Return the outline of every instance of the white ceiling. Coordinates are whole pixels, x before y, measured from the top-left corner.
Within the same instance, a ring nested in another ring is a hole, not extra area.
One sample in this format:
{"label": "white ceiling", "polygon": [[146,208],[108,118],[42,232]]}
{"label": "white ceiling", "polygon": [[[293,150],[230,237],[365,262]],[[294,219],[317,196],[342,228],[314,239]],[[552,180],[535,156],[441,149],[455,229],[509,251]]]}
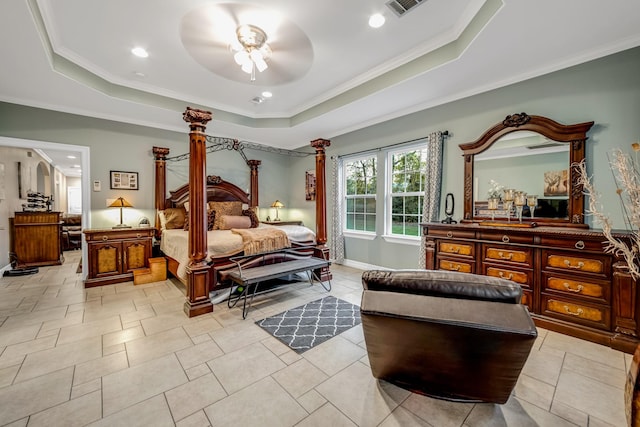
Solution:
{"label": "white ceiling", "polygon": [[[210,134],[285,148],[298,148],[317,138],[330,138],[389,119],[544,74],[640,45],[640,0],[559,0],[426,0],[400,18],[393,14],[383,0],[332,0],[312,1],[276,0],[223,2],[212,0],[159,1],[155,0],[7,0],[0,2],[0,100],[20,104],[183,132],[189,131],[181,116],[186,106],[210,109],[214,116],[206,131]],[[267,70],[257,75],[254,83],[234,62],[227,45],[238,23],[256,24],[266,31],[273,51]],[[371,29],[366,22],[373,12],[383,12],[387,23],[380,29]],[[145,59],[134,57],[129,51],[135,46],[145,47],[151,55]],[[273,97],[258,105],[250,101],[264,90],[273,91]]]}

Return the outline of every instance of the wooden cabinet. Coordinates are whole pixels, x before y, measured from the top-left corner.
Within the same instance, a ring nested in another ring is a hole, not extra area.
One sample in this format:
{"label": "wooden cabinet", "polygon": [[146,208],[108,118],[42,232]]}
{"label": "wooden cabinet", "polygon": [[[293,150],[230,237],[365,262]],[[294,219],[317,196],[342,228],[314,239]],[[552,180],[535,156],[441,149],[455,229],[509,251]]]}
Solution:
{"label": "wooden cabinet", "polygon": [[154,232],[154,228],[145,228],[109,229],[88,229],[83,231],[87,243],[88,257],[88,273],[85,283],[85,287],[91,287],[133,280],[133,270],[147,268],[152,254],[152,239]]}
{"label": "wooden cabinet", "polygon": [[59,265],[63,263],[61,240],[61,221],[60,212],[15,212],[14,218],[11,219],[11,250],[15,255],[18,267],[42,266],[51,265]]}
{"label": "wooden cabinet", "polygon": [[600,232],[562,227],[506,227],[481,225],[477,223],[455,224],[428,223],[421,226],[427,243],[426,268],[431,269],[444,269],[505,278],[519,283],[523,289],[522,303],[527,305],[536,323],[541,327],[610,346],[631,354],[640,342],[640,330],[637,317],[640,297],[624,263],[603,250],[606,239]]}

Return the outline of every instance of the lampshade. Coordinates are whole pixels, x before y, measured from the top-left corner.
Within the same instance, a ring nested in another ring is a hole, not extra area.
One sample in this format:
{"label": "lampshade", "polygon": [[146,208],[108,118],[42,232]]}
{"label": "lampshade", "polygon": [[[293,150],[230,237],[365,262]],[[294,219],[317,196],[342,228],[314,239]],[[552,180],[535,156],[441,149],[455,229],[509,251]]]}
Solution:
{"label": "lampshade", "polygon": [[115,207],[119,208],[124,207],[133,207],[127,200],[122,197],[120,197],[116,199],[107,207]]}
{"label": "lampshade", "polygon": [[111,207],[120,208],[120,224],[117,225],[112,228],[130,228],[130,226],[123,224],[123,208],[126,207],[133,207],[133,205],[127,201],[127,200],[122,197],[120,197],[116,199],[107,207]]}
{"label": "lampshade", "polygon": [[276,201],[272,203],[271,207],[279,209],[285,207],[283,203],[278,200],[276,200]]}

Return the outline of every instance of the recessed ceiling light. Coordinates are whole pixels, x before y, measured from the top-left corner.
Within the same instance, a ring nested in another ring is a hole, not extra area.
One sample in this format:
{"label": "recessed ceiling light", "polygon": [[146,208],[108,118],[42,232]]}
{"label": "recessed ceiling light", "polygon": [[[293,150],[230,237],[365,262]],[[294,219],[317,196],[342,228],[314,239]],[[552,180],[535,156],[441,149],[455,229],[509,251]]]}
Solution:
{"label": "recessed ceiling light", "polygon": [[261,95],[265,98],[270,98],[274,95],[269,91],[263,91]]}
{"label": "recessed ceiling light", "polygon": [[75,159],[76,157],[77,156],[69,155],[66,157],[69,159]]}
{"label": "recessed ceiling light", "polygon": [[370,27],[374,28],[378,28],[385,24],[385,18],[382,14],[378,13],[375,14],[371,15],[368,22]]}
{"label": "recessed ceiling light", "polygon": [[262,97],[258,96],[250,100],[255,104],[260,104],[264,102],[266,100]]}
{"label": "recessed ceiling light", "polygon": [[134,55],[139,57],[141,58],[145,58],[149,56],[148,52],[143,48],[141,47],[136,47],[131,50],[131,51]]}

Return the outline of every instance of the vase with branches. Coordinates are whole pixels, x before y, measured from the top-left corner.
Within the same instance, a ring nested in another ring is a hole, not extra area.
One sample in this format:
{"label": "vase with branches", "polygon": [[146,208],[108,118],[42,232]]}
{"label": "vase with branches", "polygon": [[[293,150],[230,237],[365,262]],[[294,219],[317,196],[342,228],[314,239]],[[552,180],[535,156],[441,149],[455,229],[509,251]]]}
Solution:
{"label": "vase with branches", "polygon": [[599,193],[594,186],[592,178],[588,175],[584,161],[574,165],[578,173],[578,185],[582,185],[584,194],[590,197],[586,213],[593,216],[596,223],[602,227],[602,232],[607,240],[604,250],[624,259],[628,266],[630,275],[636,280],[640,279],[640,173],[637,155],[640,150],[640,143],[633,143],[632,147],[634,155],[624,152],[620,149],[616,149],[608,156],[612,171],[618,197],[620,201],[623,217],[625,222],[626,234],[614,233],[611,220],[604,210]]}

